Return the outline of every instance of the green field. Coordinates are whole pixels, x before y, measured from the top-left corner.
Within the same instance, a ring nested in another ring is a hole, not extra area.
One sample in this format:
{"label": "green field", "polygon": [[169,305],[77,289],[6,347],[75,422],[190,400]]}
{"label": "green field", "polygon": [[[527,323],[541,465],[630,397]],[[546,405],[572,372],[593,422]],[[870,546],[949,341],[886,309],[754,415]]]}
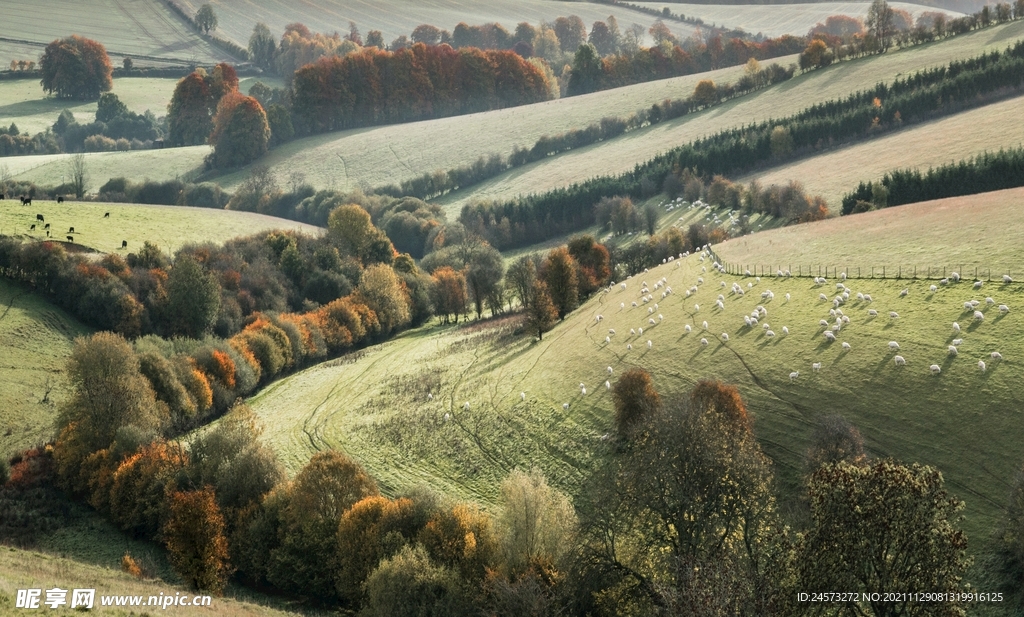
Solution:
{"label": "green field", "polygon": [[[929,292],[927,281],[851,280],[853,290],[872,295],[880,317],[868,317],[868,304],[852,300],[843,308],[852,321],[839,335],[853,347],[848,353],[824,340],[818,319],[829,318],[830,303],[819,300],[818,293],[835,294],[833,281],[820,288],[807,278],[780,280],[718,275],[693,257],[656,268],[587,302],[538,343],[511,333],[511,325],[420,329],[354,356],[315,367],[274,384],[251,401],[267,427],[265,434],[294,472],[318,449],[337,447],[359,458],[390,493],[421,482],[485,504],[494,504],[499,479],[511,468],[537,465],[562,488],[573,493],[602,449],[602,436],[611,430],[611,399],[604,386],[609,365],[617,375],[627,368],[644,367],[653,373],[658,390],[669,399],[683,395],[700,378],[713,377],[739,386],[756,420],[756,432],[777,465],[784,485],[793,488],[815,420],[824,413],[842,413],[863,431],[871,454],[933,464],[942,470],[952,491],[968,501],[965,526],[972,537],[984,543],[1000,515],[1008,483],[1024,458],[1019,367],[1024,360],[1024,341],[1017,337],[1024,312],[1024,287],[992,283],[975,292],[967,282]],[[807,246],[830,222],[764,232],[757,237],[762,246]],[[982,303],[987,319],[978,325],[963,313],[962,302],[988,296],[1012,308],[1006,316]],[[1015,237],[985,239],[987,260],[1017,258],[1020,244]],[[746,328],[742,318],[762,302],[777,338],[767,339],[761,327]],[[912,222],[872,250],[898,252],[918,225]],[[962,322],[964,343],[956,360],[947,355],[954,319]],[[897,340],[908,365],[897,368],[887,342]],[[742,298],[719,286],[719,281],[752,285]],[[641,298],[642,281],[649,282],[656,301],[631,308]],[[674,292],[665,299],[652,285],[664,276]],[[896,208],[880,214],[915,221],[912,210]],[[1012,200],[1002,200],[1003,218],[1013,216]],[[952,216],[946,220],[952,235],[963,227]],[[726,295],[724,311],[713,307],[718,293]],[[686,297],[686,288],[704,279],[694,296]],[[776,299],[763,302],[759,292],[772,289]],[[991,351],[1000,351],[1006,360],[990,361]],[[982,357],[990,364],[983,374],[976,365]],[[929,373],[933,362],[943,368],[940,376]],[[723,255],[730,255],[732,242],[721,246]],[[824,364],[820,374],[811,370],[813,362]],[[888,311],[899,311],[899,320],[889,320]],[[648,330],[631,337],[631,327]],[[710,331],[700,332],[705,319]]]}
{"label": "green field", "polygon": [[[204,159],[213,149],[209,146],[191,146],[186,147],[119,152],[86,153],[86,191],[93,194],[111,178],[126,177],[135,182],[146,180],[162,181],[176,179],[190,180],[196,178],[204,169]],[[57,186],[70,177],[68,154],[54,154],[0,158],[0,168],[5,165],[15,179],[29,181],[46,186]]]}
{"label": "green field", "polygon": [[[89,564],[51,554],[2,546],[0,552],[0,612],[7,615],[24,613],[25,609],[15,609],[15,601],[18,590],[31,588],[50,589],[56,587],[63,589],[95,589],[96,595],[92,612],[112,617],[133,617],[141,614],[133,610],[100,606],[100,595],[130,595],[143,596],[141,602],[145,604],[150,596],[185,594],[192,596],[192,592],[182,586],[174,586],[159,580],[139,580],[110,567]],[[203,608],[169,606],[166,610],[161,607],[142,607],[144,615],[162,614],[183,616],[209,613],[231,617],[252,617],[296,614],[262,606],[246,599],[244,590],[240,590],[241,596],[232,596],[233,589],[229,588],[226,597],[213,598],[209,607]],[[71,610],[66,606],[56,610],[40,605],[47,615],[69,616],[82,614],[79,610]],[[316,614],[305,610],[302,614]]]}
{"label": "green field", "polygon": [[[449,169],[474,162],[480,156],[494,153],[506,155],[516,146],[530,148],[544,135],[553,135],[584,127],[605,117],[626,117],[655,103],[689,95],[700,79],[733,82],[743,75],[743,67],[733,67],[702,74],[656,81],[580,96],[502,110],[406,124],[357,129],[308,137],[284,145],[264,157],[259,163],[268,165],[282,178],[299,169],[314,186],[342,190],[360,187],[374,187],[411,178],[439,169]],[[246,178],[247,170],[214,178],[226,187],[234,187]]]}
{"label": "green field", "polygon": [[[803,36],[818,23],[823,23],[828,16],[843,15],[864,19],[871,2],[812,2],[797,4],[779,4],[747,5],[740,10],[734,5],[698,4],[654,2],[633,2],[638,5],[659,10],[668,6],[673,14],[682,14],[689,18],[699,18],[706,23],[731,28],[740,28],[751,34],[761,33],[769,37],[778,37],[786,34]],[[889,2],[890,8],[906,10],[916,18],[919,14],[929,11],[939,11],[951,16],[961,16],[961,13],[905,2]]]}
{"label": "green field", "polygon": [[1024,229],[1020,224],[1019,205],[1024,198],[1024,187],[893,207],[873,212],[834,218],[815,224],[811,235],[803,226],[793,226],[735,239],[722,244],[716,249],[720,257],[728,263],[774,265],[795,269],[813,265],[815,274],[818,266],[837,267],[853,275],[859,267],[864,276],[874,267],[879,276],[884,265],[889,276],[901,266],[904,273],[917,269],[919,275],[924,275],[928,268],[938,271],[962,270],[962,275],[973,275],[976,267],[981,275],[991,274],[996,281],[1005,273],[1024,282]]}
{"label": "green field", "polygon": [[[38,80],[31,79],[0,81],[0,125],[6,127],[15,122],[22,133],[34,134],[44,131],[55,123],[62,110],[69,109],[81,124],[94,122],[97,106],[97,101],[62,100],[46,95]],[[112,92],[132,111],[141,114],[148,110],[159,117],[166,115],[167,107],[178,79],[168,78],[136,78],[114,78]],[[9,159],[0,159],[1,163]]]}
{"label": "green field", "polygon": [[853,190],[860,181],[879,180],[887,171],[897,168],[918,168],[924,171],[929,168],[966,159],[986,151],[995,152],[1002,148],[1015,148],[1024,145],[1024,127],[1018,120],[1024,97],[1016,97],[996,103],[911,127],[901,131],[824,153],[737,179],[743,183],[756,178],[764,185],[783,184],[791,180],[800,180],[809,193],[824,196],[833,212],[838,213],[843,195]]}
{"label": "green field", "polygon": [[7,457],[20,450],[49,441],[52,437],[57,404],[65,397],[67,389],[63,374],[66,357],[70,354],[73,338],[87,332],[86,328],[66,313],[25,288],[0,279],[0,346],[4,351],[0,360],[0,426],[4,427],[0,435],[0,456]]}
{"label": "green field", "polygon": [[742,125],[795,114],[815,103],[842,97],[882,81],[888,82],[900,75],[947,63],[954,59],[972,57],[991,49],[1004,49],[1007,45],[1024,36],[1024,20],[977,31],[940,42],[918,46],[892,53],[845,62],[808,73],[754,94],[736,99],[702,112],[662,123],[603,142],[517,168],[495,178],[438,200],[452,214],[458,212],[463,204],[476,200],[509,199],[521,194],[538,193],[564,186],[591,176],[623,173],[659,153],[710,134]]}
{"label": "green field", "polygon": [[[185,244],[207,242],[222,243],[232,238],[253,234],[273,229],[290,229],[314,234],[322,231],[315,226],[255,213],[191,207],[111,203],[35,201],[29,207],[8,199],[7,206],[0,206],[0,233],[44,241],[48,237],[36,220],[36,214],[43,214],[46,222],[51,224],[52,239],[63,241],[71,234],[74,244],[103,252],[128,252],[138,250],[145,241],[153,242],[166,252],[172,253]],[[120,250],[123,239],[128,241],[128,251]],[[28,229],[34,224],[38,224],[35,230]],[[72,227],[76,230],[72,234],[67,231]]]}
{"label": "green field", "polygon": [[[540,0],[495,0],[490,2],[470,3],[453,0],[383,0],[379,1],[357,0],[329,0],[313,3],[296,3],[285,0],[215,0],[211,3],[220,19],[217,34],[245,46],[255,24],[261,21],[267,24],[275,36],[280,36],[287,24],[300,21],[315,32],[347,34],[350,22],[354,20],[364,37],[370,29],[381,30],[386,43],[403,34],[408,36],[416,26],[427,23],[451,32],[459,22],[475,25],[498,22],[511,32],[519,22],[526,21],[536,26],[543,21],[553,22],[558,16],[577,15],[585,22],[588,32],[593,21],[606,19],[610,13],[615,15],[623,31],[636,21],[647,28],[655,21],[655,17],[635,10],[593,3]],[[692,34],[692,25],[670,21],[666,23],[680,38]],[[186,11],[194,14],[204,2],[200,0],[176,0]]]}
{"label": "green field", "polygon": [[[187,23],[160,2],[145,0],[88,0],[70,3],[59,0],[6,0],[3,7],[3,37],[16,40],[13,44],[0,40],[0,61],[4,67],[13,59],[29,59],[37,61],[45,45],[56,39],[76,34],[97,40],[105,46],[114,64],[119,64],[124,56],[135,56],[137,66],[159,64],[161,60],[184,64],[195,58],[198,62],[208,63],[232,59],[224,52],[212,46],[196,34]],[[25,55],[26,47],[34,42],[36,51],[30,56]],[[138,56],[146,56],[153,59],[143,59]]]}

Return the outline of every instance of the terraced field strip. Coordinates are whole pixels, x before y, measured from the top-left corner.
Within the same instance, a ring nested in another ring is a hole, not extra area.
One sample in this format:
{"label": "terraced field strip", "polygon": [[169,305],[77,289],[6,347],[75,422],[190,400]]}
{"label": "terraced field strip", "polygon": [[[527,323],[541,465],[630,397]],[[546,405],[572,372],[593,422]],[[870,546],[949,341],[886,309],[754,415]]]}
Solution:
{"label": "terraced field strip", "polygon": [[825,197],[832,212],[839,213],[843,195],[853,190],[860,181],[879,180],[888,171],[895,169],[917,168],[924,172],[929,168],[966,159],[986,151],[995,152],[1002,148],[1015,148],[1024,145],[1024,127],[1018,120],[1024,100],[1023,95],[986,106],[908,128],[888,135],[828,152],[741,178],[744,183],[756,177],[763,185],[783,184],[791,180],[800,180],[809,192]]}
{"label": "terraced field strip", "polygon": [[[190,207],[111,203],[35,201],[29,207],[8,199],[9,206],[0,209],[0,233],[41,241],[47,239],[45,224],[50,224],[51,239],[62,242],[70,235],[75,245],[102,252],[116,252],[123,255],[140,249],[145,241],[154,242],[165,252],[172,253],[186,244],[208,242],[221,243],[232,238],[277,229],[288,229],[313,234],[321,234],[322,228],[256,213]],[[37,222],[36,214],[43,214],[45,222]],[[121,249],[122,241],[128,241],[127,249]]]}
{"label": "terraced field strip", "polygon": [[[803,36],[818,23],[822,23],[831,15],[844,15],[862,19],[866,17],[871,2],[812,2],[796,4],[730,5],[676,3],[672,2],[630,2],[638,5],[659,10],[668,7],[673,14],[682,14],[689,18],[699,18],[706,23],[731,28],[740,28],[751,34],[761,33],[768,37],[777,37],[787,34],[797,36]],[[906,10],[915,18],[923,12],[936,11],[952,16],[962,16],[958,12],[906,2],[890,2],[889,6],[894,9]]]}
{"label": "terraced field strip", "polygon": [[[778,265],[808,268],[830,266],[854,274],[858,268],[865,276],[873,266],[880,277],[883,265],[890,277],[898,267],[905,273],[915,267],[922,276],[930,268],[947,273],[963,265],[963,276],[973,275],[976,267],[987,278],[988,271],[998,281],[1004,272],[1024,282],[1024,229],[1020,224],[1019,205],[1024,198],[1024,187],[912,204],[830,219],[811,225],[797,225],[733,239],[719,245],[715,251],[728,263]],[[983,299],[989,292],[978,292]]]}
{"label": "terraced field strip", "polygon": [[[460,21],[472,25],[498,22],[511,33],[518,23],[525,21],[537,26],[543,21],[553,22],[559,16],[577,15],[585,22],[588,32],[593,22],[615,15],[623,31],[636,21],[647,28],[655,21],[655,17],[642,12],[621,7],[585,2],[553,2],[549,0],[495,0],[490,2],[468,3],[455,0],[427,0],[423,1],[401,0],[325,0],[314,3],[295,3],[284,0],[215,0],[211,3],[220,19],[217,33],[245,46],[256,22],[265,22],[275,36],[280,36],[287,24],[300,21],[315,32],[348,32],[350,21],[354,21],[364,36],[371,29],[381,30],[386,43],[401,35],[409,35],[419,24],[430,24],[451,32]],[[680,37],[690,36],[693,29],[691,25],[670,21],[666,24]],[[204,2],[197,0],[175,0],[189,14],[194,14]]]}
{"label": "terraced field strip", "polygon": [[[136,182],[147,180],[161,181],[192,177],[203,169],[204,159],[213,149],[209,146],[191,146],[187,147],[117,152],[86,153],[85,157],[86,163],[86,191],[95,194],[110,178],[125,177]],[[31,181],[46,186],[57,186],[70,177],[70,155],[64,154],[10,157],[0,159],[0,166],[7,165],[14,179]]]}
{"label": "terraced field strip", "polygon": [[[943,471],[951,491],[967,501],[966,528],[970,537],[984,544],[1001,514],[1008,484],[1024,458],[1022,401],[1017,385],[1024,357],[1024,340],[1016,336],[1024,322],[1024,285],[989,283],[977,292],[966,282],[929,291],[930,281],[850,280],[851,298],[842,308],[849,319],[831,344],[822,335],[821,319],[830,320],[831,298],[838,293],[832,281],[820,288],[810,280],[721,276],[694,256],[654,268],[589,301],[536,343],[498,327],[422,329],[346,362],[313,368],[284,380],[251,401],[267,426],[266,436],[294,470],[324,445],[341,448],[362,460],[390,494],[426,480],[462,497],[494,504],[498,481],[510,468],[539,466],[558,485],[571,493],[605,451],[602,436],[611,430],[612,402],[604,382],[635,366],[652,371],[658,391],[668,399],[682,396],[702,377],[737,383],[754,416],[756,432],[777,466],[782,484],[791,495],[800,483],[803,455],[818,417],[839,412],[861,429],[872,455],[933,464]],[[912,210],[878,214],[905,219],[903,235],[893,234],[888,245],[864,242],[863,251],[901,251],[922,226]],[[801,237],[786,236],[794,227],[762,233],[782,255],[788,243],[800,247],[836,221],[804,226]],[[996,229],[984,245],[990,256],[1011,259],[1020,252],[1017,234]],[[961,322],[959,357],[949,356],[953,321]],[[742,319],[760,304],[768,311],[759,324],[747,327]],[[961,305],[974,297],[986,320],[974,321]],[[897,340],[907,365],[896,368],[888,342]],[[964,228],[962,220],[946,219],[951,235]],[[655,299],[648,304],[641,301],[645,281]],[[663,298],[664,287],[654,287],[664,276],[673,293]],[[1013,215],[1012,202],[1002,201],[1003,217]],[[747,292],[742,297],[729,291],[735,281]],[[858,291],[874,297],[871,303],[854,299]],[[997,304],[1008,304],[1011,312],[1001,315]],[[719,293],[724,297],[722,310],[714,305]],[[1004,360],[991,360],[992,351],[1000,351]],[[977,360],[986,360],[987,371],[979,371]],[[761,293],[771,289],[774,299],[763,299]],[[777,336],[766,336],[765,322]],[[723,245],[723,258],[733,254]],[[856,236],[846,242],[857,248]]]}
{"label": "terraced field strip", "polygon": [[543,192],[568,185],[589,177],[622,173],[632,169],[635,165],[671,148],[722,130],[794,114],[815,103],[846,96],[855,91],[867,88],[881,81],[888,82],[898,76],[947,63],[954,59],[972,57],[991,49],[1004,49],[1007,45],[1024,36],[1024,22],[1013,22],[998,27],[976,31],[951,39],[882,55],[845,62],[805,74],[755,94],[737,99],[700,113],[686,116],[512,170],[495,178],[438,200],[452,216],[457,214],[463,204],[476,200],[511,199],[518,195]]}

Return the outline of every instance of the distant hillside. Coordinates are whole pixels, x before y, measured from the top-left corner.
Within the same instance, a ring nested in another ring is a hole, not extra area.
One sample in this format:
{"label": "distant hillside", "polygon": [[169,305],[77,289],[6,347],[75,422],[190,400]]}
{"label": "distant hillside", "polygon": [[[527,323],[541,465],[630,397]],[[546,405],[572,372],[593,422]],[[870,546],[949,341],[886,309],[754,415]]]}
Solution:
{"label": "distant hillside", "polygon": [[[5,66],[13,59],[29,59],[37,61],[45,45],[55,39],[77,34],[97,40],[105,46],[114,64],[119,64],[124,56],[133,56],[137,65],[159,64],[161,60],[182,64],[192,60],[209,64],[232,59],[227,54],[206,42],[181,18],[159,1],[151,0],[85,0],[73,2],[58,0],[5,0],[3,8],[3,32],[0,39],[0,65]],[[35,50],[31,57],[24,56],[28,50]]]}
{"label": "distant hillside", "polygon": [[[822,4],[816,0],[709,0],[705,1],[697,0],[689,0],[685,3],[672,0],[663,0],[659,2],[636,2],[635,4],[654,6],[658,8],[669,6],[674,13],[684,12],[688,17],[691,12],[700,15],[697,10],[686,10],[676,7],[698,5],[708,6],[723,5],[729,6],[746,5],[759,5],[782,6],[797,4]],[[927,9],[939,8],[962,13],[973,13],[978,11],[987,4],[994,4],[986,0],[918,0],[913,3],[890,3],[890,5],[897,4],[912,4],[921,6]]]}
{"label": "distant hillside", "polygon": [[[687,18],[698,18],[708,24],[730,28],[740,28],[751,34],[761,33],[768,37],[777,37],[786,34],[798,36],[806,35],[810,29],[832,15],[845,15],[863,19],[866,15],[871,2],[811,2],[788,4],[769,2],[743,2],[743,10],[737,10],[737,3],[698,3],[630,2],[647,8],[659,10],[667,6],[674,15],[682,14]],[[926,6],[922,3],[889,2],[891,8],[906,10],[916,17],[923,12],[937,10],[931,6]],[[959,16],[962,11],[944,10],[949,14]]]}

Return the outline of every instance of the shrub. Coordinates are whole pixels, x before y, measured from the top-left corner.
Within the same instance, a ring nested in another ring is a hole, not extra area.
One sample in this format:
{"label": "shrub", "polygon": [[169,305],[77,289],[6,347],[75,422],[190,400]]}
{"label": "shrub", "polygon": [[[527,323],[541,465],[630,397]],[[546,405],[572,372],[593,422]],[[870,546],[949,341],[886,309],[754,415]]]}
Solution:
{"label": "shrub", "polygon": [[91,135],[84,140],[84,148],[86,152],[105,152],[117,150],[117,142],[114,140],[102,135]]}

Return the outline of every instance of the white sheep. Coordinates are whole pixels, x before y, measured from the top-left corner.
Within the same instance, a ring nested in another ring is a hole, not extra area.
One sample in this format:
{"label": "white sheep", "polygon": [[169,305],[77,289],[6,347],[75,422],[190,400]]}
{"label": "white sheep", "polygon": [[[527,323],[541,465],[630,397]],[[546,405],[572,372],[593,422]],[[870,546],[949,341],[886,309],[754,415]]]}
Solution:
{"label": "white sheep", "polygon": [[707,339],[705,338],[701,338],[700,340],[700,344],[705,347],[709,345],[709,343]]}
{"label": "white sheep", "polygon": [[703,321],[702,324],[702,329],[704,330],[708,330],[709,326],[707,321]]}
{"label": "white sheep", "polygon": [[1012,283],[1013,279],[1008,275],[1004,275],[1003,274],[1002,279],[1004,283]]}
{"label": "white sheep", "polygon": [[829,322],[827,321],[828,320],[822,319],[819,321],[819,325],[823,327],[827,327],[829,326]]}
{"label": "white sheep", "polygon": [[563,410],[568,410],[569,408],[569,403],[563,403]]}
{"label": "white sheep", "polygon": [[952,345],[957,346],[959,346],[962,342],[962,338],[957,338],[952,340]]}
{"label": "white sheep", "polygon": [[897,354],[894,358],[895,365],[898,366],[902,366],[906,364],[905,360],[902,356],[898,355]]}
{"label": "white sheep", "polygon": [[899,292],[899,297],[904,297],[908,295],[909,293],[909,289],[905,288]]}
{"label": "white sheep", "polygon": [[937,286],[933,284],[929,286],[929,291],[934,293],[935,292],[937,291]]}
{"label": "white sheep", "polygon": [[850,351],[851,349],[851,345],[847,342],[843,341],[845,342],[842,342],[842,349],[846,351]]}
{"label": "white sheep", "polygon": [[990,356],[992,360],[1002,360],[1003,358],[1000,352],[996,351],[992,351],[994,352],[991,352]]}
{"label": "white sheep", "polygon": [[433,401],[434,399],[433,394],[428,392],[427,399],[429,401]]}
{"label": "white sheep", "polygon": [[973,302],[969,301],[964,303],[964,310],[965,312],[972,311],[974,308]]}
{"label": "white sheep", "polygon": [[851,323],[850,322],[850,318],[847,316],[843,315],[841,318],[842,323],[847,324]]}
{"label": "white sheep", "polygon": [[664,319],[663,314],[658,313],[658,319],[659,321],[663,321]]}
{"label": "white sheep", "polygon": [[828,301],[828,297],[823,293],[820,293],[819,295],[819,299],[823,301]]}
{"label": "white sheep", "polygon": [[648,339],[647,344],[648,349],[652,348],[653,344],[653,343],[650,339],[649,341]]}
{"label": "white sheep", "polygon": [[656,322],[653,318],[649,318],[649,324],[651,325],[655,325],[656,323]]}
{"label": "white sheep", "polygon": [[768,330],[765,332],[765,336],[768,338],[773,338],[776,336],[775,335],[774,331],[770,330]]}
{"label": "white sheep", "polygon": [[625,304],[624,302],[620,302],[620,310],[623,310],[625,308]]}
{"label": "white sheep", "polygon": [[631,328],[630,333],[630,335],[636,335],[636,330],[633,328]]}
{"label": "white sheep", "polygon": [[978,367],[981,372],[985,372],[986,370],[986,365],[984,361],[979,359],[978,363]]}
{"label": "white sheep", "polygon": [[728,342],[729,340],[729,335],[726,333],[722,333],[721,337],[723,341]]}
{"label": "white sheep", "polygon": [[864,294],[864,300],[868,302],[872,302],[873,300],[870,294]]}
{"label": "white sheep", "polygon": [[606,380],[605,382],[606,390],[610,390],[611,386],[610,381]]}
{"label": "white sheep", "polygon": [[688,324],[687,323],[684,327],[684,331],[687,333],[691,332],[691,326]]}
{"label": "white sheep", "polygon": [[959,282],[961,279],[960,273],[956,272],[952,272],[949,278],[954,282]]}
{"label": "white sheep", "polygon": [[785,294],[785,299],[787,302],[790,301],[791,295],[788,293]]}
{"label": "white sheep", "polygon": [[898,313],[894,311],[890,311],[889,314],[890,319],[898,319],[899,317]]}
{"label": "white sheep", "polygon": [[703,277],[698,277],[697,282],[699,284],[703,284],[704,282],[704,281]]}
{"label": "white sheep", "polygon": [[768,330],[770,329],[770,326],[766,321],[763,325],[762,323],[762,328],[767,331]]}
{"label": "white sheep", "polygon": [[470,409],[470,404],[468,401],[464,403],[463,408],[464,410],[469,411]]}
{"label": "white sheep", "polygon": [[945,285],[946,285],[949,283],[949,279],[948,278],[944,278],[940,280],[940,284]]}
{"label": "white sheep", "polygon": [[652,314],[654,310],[654,308],[653,307],[649,307],[648,310],[648,314]]}
{"label": "white sheep", "polygon": [[631,351],[632,350],[632,346],[631,344],[627,344],[627,350]]}
{"label": "white sheep", "polygon": [[800,376],[798,371],[794,371],[789,374],[789,377],[791,381],[793,381]]}
{"label": "white sheep", "polygon": [[613,368],[610,366],[608,366],[606,370],[609,375],[613,374]]}
{"label": "white sheep", "polygon": [[958,355],[958,351],[957,347],[953,345],[949,345],[947,349],[948,349],[948,355],[955,357]]}
{"label": "white sheep", "polygon": [[1004,314],[1008,313],[1010,309],[1009,309],[1008,305],[1002,304],[998,306],[998,310],[1002,313]]}
{"label": "white sheep", "polygon": [[878,315],[878,311],[874,309],[869,309],[868,312],[869,316],[874,317]]}
{"label": "white sheep", "polygon": [[980,281],[976,281],[973,286],[974,289],[979,289],[983,286],[983,282],[979,280]]}
{"label": "white sheep", "polygon": [[814,362],[816,363],[812,363],[812,368],[815,372],[820,371],[821,367],[821,363],[819,362]]}
{"label": "white sheep", "polygon": [[638,330],[638,335],[641,335],[642,337],[643,332],[643,328],[641,327],[639,327]]}
{"label": "white sheep", "polygon": [[724,304],[721,300],[717,300],[716,302],[716,306],[721,310],[724,310]]}
{"label": "white sheep", "polygon": [[699,312],[700,308],[699,304],[695,304],[694,306],[694,310],[695,312]]}
{"label": "white sheep", "polygon": [[789,330],[788,327],[784,326],[782,329],[782,331],[784,335],[788,335],[789,334]]}
{"label": "white sheep", "polygon": [[846,272],[842,272],[840,275],[840,277],[842,280],[846,280],[847,279],[847,275]]}
{"label": "white sheep", "polygon": [[611,342],[609,336],[606,336],[605,341],[606,344]]}
{"label": "white sheep", "polygon": [[955,320],[952,325],[953,331],[958,334],[961,330],[961,328],[957,321],[956,323]]}
{"label": "white sheep", "polygon": [[864,299],[864,294],[860,292],[858,292],[856,296],[856,299],[859,301],[863,301]]}
{"label": "white sheep", "polygon": [[635,301],[632,302],[632,307],[635,308],[638,306],[637,302]]}
{"label": "white sheep", "polygon": [[615,335],[616,333],[615,329],[609,329],[609,334],[611,335]]}
{"label": "white sheep", "polygon": [[895,341],[891,341],[887,344],[891,351],[896,351],[900,349],[900,345]]}
{"label": "white sheep", "polygon": [[987,305],[991,306],[991,305],[995,304],[995,300],[991,297],[986,297],[985,301]]}
{"label": "white sheep", "polygon": [[443,419],[444,417],[444,421],[446,422],[450,421],[451,416],[450,413],[445,413]]}
{"label": "white sheep", "polygon": [[750,325],[751,327],[751,319],[750,317],[745,315],[744,318],[745,325],[749,327]]}
{"label": "white sheep", "polygon": [[581,395],[585,396],[587,392],[585,387],[582,387],[581,390]]}
{"label": "white sheep", "polygon": [[977,321],[983,321],[984,319],[984,314],[980,311],[975,311],[974,314],[974,319]]}
{"label": "white sheep", "polygon": [[929,366],[929,370],[933,373],[931,374],[938,374],[941,372],[941,368],[939,365],[933,364]]}
{"label": "white sheep", "polygon": [[521,401],[525,401],[526,397],[526,393],[525,392],[521,392],[520,395]]}
{"label": "white sheep", "polygon": [[824,335],[827,340],[831,342],[835,342],[836,340],[835,334],[831,331],[826,331],[825,330]]}

